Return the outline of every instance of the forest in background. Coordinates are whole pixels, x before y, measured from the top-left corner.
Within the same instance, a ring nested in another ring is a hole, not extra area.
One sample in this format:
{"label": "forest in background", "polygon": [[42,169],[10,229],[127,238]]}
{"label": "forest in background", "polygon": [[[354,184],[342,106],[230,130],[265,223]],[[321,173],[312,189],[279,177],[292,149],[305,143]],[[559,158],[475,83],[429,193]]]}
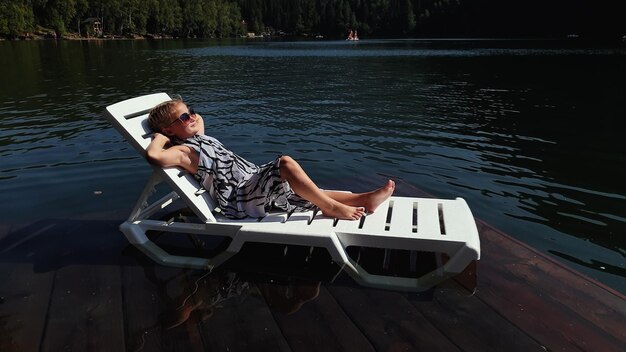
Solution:
{"label": "forest in background", "polygon": [[[13,38],[27,37],[34,33],[64,36],[70,33],[84,37],[108,35],[125,36],[152,34],[186,38],[193,37],[207,38],[240,36],[250,32],[258,34],[307,36],[320,35],[330,38],[344,37],[349,29],[356,29],[361,37],[561,37],[573,34],[583,37],[607,39],[621,39],[626,33],[626,22],[622,18],[626,12],[626,0],[593,1],[589,0],[526,0],[522,1],[480,0],[0,0],[0,37]],[[99,22],[99,33],[94,33],[94,21]]]}

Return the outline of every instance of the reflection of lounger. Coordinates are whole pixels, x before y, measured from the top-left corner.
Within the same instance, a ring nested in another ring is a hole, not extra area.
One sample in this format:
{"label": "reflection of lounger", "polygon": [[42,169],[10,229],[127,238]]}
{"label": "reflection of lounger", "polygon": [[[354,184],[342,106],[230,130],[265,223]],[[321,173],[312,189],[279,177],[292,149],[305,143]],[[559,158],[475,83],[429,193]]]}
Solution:
{"label": "reflection of lounger", "polygon": [[[238,252],[245,242],[275,243],[325,248],[335,262],[362,285],[411,291],[422,291],[462,271],[467,265],[480,257],[480,245],[476,224],[464,199],[449,200],[397,197],[392,197],[380,206],[376,212],[358,221],[336,220],[311,211],[299,213],[272,213],[261,219],[232,220],[224,217],[217,210],[209,191],[202,189],[194,177],[179,168],[161,168],[153,165],[153,173],[128,220],[121,224],[120,229],[133,244],[154,260],[165,265],[203,269],[209,269],[219,265]],[[439,268],[419,278],[396,277],[370,274],[346,254],[348,246],[355,246],[445,253],[450,259]],[[165,92],[126,100],[107,107],[105,115],[115,127],[143,157],[152,135],[147,124],[147,116],[150,109],[159,103],[171,99]],[[222,236],[232,238],[228,248],[213,258],[188,257],[169,254],[146,236],[146,232],[151,230],[187,234]],[[180,197],[203,223],[191,223],[169,222],[153,219],[154,215]],[[164,181],[174,190],[162,198],[151,203],[147,203],[155,185]]]}

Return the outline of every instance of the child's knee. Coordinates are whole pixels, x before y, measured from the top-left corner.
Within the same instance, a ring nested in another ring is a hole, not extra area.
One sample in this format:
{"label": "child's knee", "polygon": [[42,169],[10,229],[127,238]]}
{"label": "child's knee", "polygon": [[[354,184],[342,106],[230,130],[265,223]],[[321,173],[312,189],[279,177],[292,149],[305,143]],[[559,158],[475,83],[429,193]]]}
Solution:
{"label": "child's knee", "polygon": [[280,164],[281,168],[290,168],[297,164],[295,160],[289,156],[285,155],[284,155],[280,157]]}
{"label": "child's knee", "polygon": [[295,160],[289,156],[281,156],[280,159],[279,167],[281,175],[281,177],[287,179],[292,175],[297,172],[297,170],[299,166]]}

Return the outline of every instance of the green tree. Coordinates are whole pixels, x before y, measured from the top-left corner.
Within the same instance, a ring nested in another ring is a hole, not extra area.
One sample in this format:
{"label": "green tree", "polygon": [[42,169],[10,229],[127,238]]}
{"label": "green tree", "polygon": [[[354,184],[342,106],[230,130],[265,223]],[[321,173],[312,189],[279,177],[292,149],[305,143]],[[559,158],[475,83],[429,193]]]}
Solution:
{"label": "green tree", "polygon": [[183,2],[182,15],[183,20],[182,31],[184,36],[189,37],[210,37],[214,36],[218,23],[217,24],[218,3],[214,0],[191,0]]}
{"label": "green tree", "polygon": [[150,33],[173,34],[178,34],[181,32],[182,22],[182,11],[180,6],[178,0],[151,0],[147,3],[148,13],[148,17],[146,25],[146,31]]}
{"label": "green tree", "polygon": [[51,28],[59,35],[65,34],[69,25],[70,25],[76,14],[76,0],[51,0],[44,3],[45,14],[44,21],[44,25]]}
{"label": "green tree", "polygon": [[81,33],[81,23],[84,18],[87,14],[89,10],[89,4],[87,0],[76,0],[75,7],[75,13],[73,21],[74,24],[75,22],[75,28],[80,35]]}
{"label": "green tree", "polygon": [[124,17],[122,0],[95,0],[98,4],[100,8],[100,16],[99,16],[102,20],[103,31],[106,31],[110,33],[121,34],[123,29],[123,21]]}
{"label": "green tree", "polygon": [[240,0],[239,3],[243,17],[247,21],[248,25],[248,31],[259,33],[264,31],[265,25],[263,21],[264,13],[267,8],[267,11],[271,11],[272,16],[279,15],[273,10],[277,7],[277,3],[274,1],[269,1],[265,3],[261,0]]}
{"label": "green tree", "polygon": [[298,17],[296,23],[296,29],[295,27],[297,33],[311,33],[319,24],[319,17],[317,13],[315,1],[313,0],[303,0],[299,3],[298,12]]}
{"label": "green tree", "polygon": [[226,21],[219,24],[219,25],[223,30],[221,34],[222,37],[230,37],[237,36],[243,34],[241,23],[241,14],[239,6],[233,2],[223,2],[223,15],[219,17]]}
{"label": "green tree", "polygon": [[32,31],[35,25],[35,18],[30,1],[24,0],[13,1],[7,0],[0,0],[0,36],[4,36],[14,38],[26,32]]}
{"label": "green tree", "polygon": [[411,0],[399,0],[395,5],[398,10],[396,14],[398,26],[397,31],[402,34],[406,35],[413,32],[416,26],[415,14],[413,8]]}
{"label": "green tree", "polygon": [[122,0],[120,9],[123,16],[120,25],[120,33],[145,33],[146,24],[148,16],[148,9],[142,0]]}

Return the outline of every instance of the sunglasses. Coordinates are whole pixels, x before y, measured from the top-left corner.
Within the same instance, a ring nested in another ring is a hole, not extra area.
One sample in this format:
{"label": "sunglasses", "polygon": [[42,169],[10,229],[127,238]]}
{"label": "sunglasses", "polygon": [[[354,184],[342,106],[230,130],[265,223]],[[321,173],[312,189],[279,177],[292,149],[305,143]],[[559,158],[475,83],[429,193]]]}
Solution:
{"label": "sunglasses", "polygon": [[168,124],[165,128],[169,127],[175,123],[175,122],[180,121],[183,125],[187,125],[191,120],[191,116],[197,115],[192,107],[188,107],[188,112],[186,112],[182,114],[177,118],[173,120],[170,124]]}

